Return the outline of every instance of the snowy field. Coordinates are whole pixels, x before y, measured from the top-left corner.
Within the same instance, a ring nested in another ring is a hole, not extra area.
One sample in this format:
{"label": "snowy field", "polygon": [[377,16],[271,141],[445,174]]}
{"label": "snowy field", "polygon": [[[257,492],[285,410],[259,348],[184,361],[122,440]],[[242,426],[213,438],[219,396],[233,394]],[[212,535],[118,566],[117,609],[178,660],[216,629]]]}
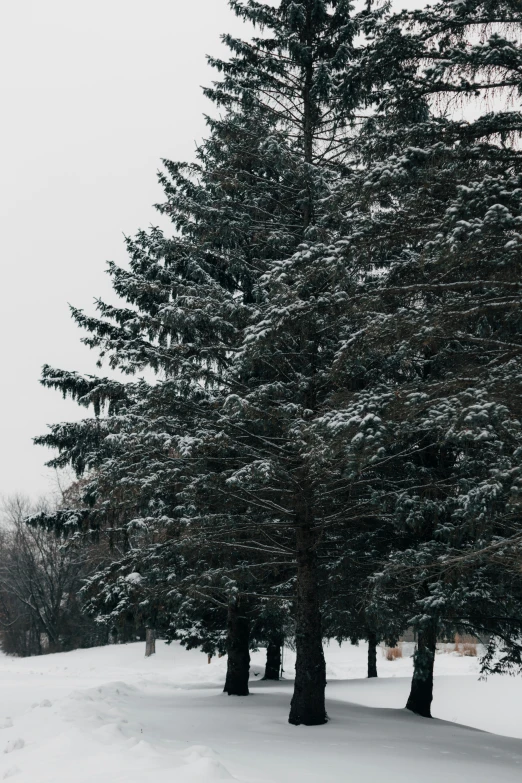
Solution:
{"label": "snowy field", "polygon": [[159,643],[156,657],[144,659],[144,644],[114,646],[30,659],[0,658],[1,705],[0,713],[0,779],[13,779],[13,783],[178,783],[232,780],[254,783],[406,783],[421,780],[425,783],[513,783],[522,781],[522,678],[492,678],[486,682],[478,681],[476,660],[445,654],[437,655],[434,710],[437,720],[419,719],[402,709],[408,694],[411,658],[389,662],[379,656],[380,680],[364,681],[366,648],[332,645],[327,648],[329,725],[313,728],[289,726],[287,716],[291,694],[292,654],[285,651],[286,683],[262,683],[264,651],[252,655],[252,697],[240,699],[221,694],[226,662],[215,658],[209,666],[203,654]]}

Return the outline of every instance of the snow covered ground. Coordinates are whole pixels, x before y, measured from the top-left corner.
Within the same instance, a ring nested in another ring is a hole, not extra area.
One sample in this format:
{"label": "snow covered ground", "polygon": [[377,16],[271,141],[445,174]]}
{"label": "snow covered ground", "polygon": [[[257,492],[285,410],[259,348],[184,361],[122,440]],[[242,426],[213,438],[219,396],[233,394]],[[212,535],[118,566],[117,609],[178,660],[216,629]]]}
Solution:
{"label": "snow covered ground", "polygon": [[286,682],[262,683],[264,651],[252,655],[252,697],[240,699],[221,694],[226,660],[214,659],[209,666],[203,654],[159,643],[157,656],[145,660],[143,643],[102,648],[28,659],[0,658],[0,780],[13,777],[13,783],[181,783],[234,780],[250,783],[403,783],[421,780],[425,783],[513,783],[522,781],[522,678],[492,678],[486,682],[478,681],[476,660],[445,654],[437,655],[434,712],[438,720],[419,719],[402,709],[408,692],[411,658],[389,662],[379,656],[380,680],[364,680],[366,648],[333,644],[327,648],[329,725],[312,728],[291,726],[287,723],[293,656],[285,652]]}

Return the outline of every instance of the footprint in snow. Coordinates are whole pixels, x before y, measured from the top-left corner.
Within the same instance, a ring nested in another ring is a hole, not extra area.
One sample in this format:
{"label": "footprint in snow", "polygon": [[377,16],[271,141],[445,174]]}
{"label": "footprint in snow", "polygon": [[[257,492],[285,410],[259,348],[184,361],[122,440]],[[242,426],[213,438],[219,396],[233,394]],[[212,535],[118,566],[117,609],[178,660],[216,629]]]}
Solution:
{"label": "footprint in snow", "polygon": [[13,722],[11,717],[6,717],[3,723],[1,724],[0,725],[0,729],[9,728],[13,726]]}
{"label": "footprint in snow", "polygon": [[16,750],[22,749],[25,745],[25,740],[21,738],[17,738],[19,739],[9,741],[4,749],[4,753],[10,753]]}
{"label": "footprint in snow", "polygon": [[3,774],[2,779],[6,779],[14,776],[18,774],[20,774],[21,770],[16,766],[14,766],[10,768]]}

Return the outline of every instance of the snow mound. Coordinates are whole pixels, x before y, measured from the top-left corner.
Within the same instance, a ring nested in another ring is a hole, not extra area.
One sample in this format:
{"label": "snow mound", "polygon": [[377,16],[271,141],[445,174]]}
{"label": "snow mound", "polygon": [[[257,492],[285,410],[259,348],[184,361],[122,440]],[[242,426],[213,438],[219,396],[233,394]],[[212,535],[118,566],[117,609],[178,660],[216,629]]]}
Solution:
{"label": "snow mound", "polygon": [[234,779],[227,769],[218,760],[216,752],[207,746],[193,745],[181,754],[187,766],[181,770],[183,776],[189,781],[197,781],[228,780]]}
{"label": "snow mound", "polygon": [[2,776],[2,779],[7,779],[16,775],[20,774],[21,770],[16,766],[13,766],[4,772]]}
{"label": "snow mound", "polygon": [[8,742],[4,751],[5,754],[13,752],[20,749],[24,748],[25,744],[25,740],[21,738],[17,738]]}

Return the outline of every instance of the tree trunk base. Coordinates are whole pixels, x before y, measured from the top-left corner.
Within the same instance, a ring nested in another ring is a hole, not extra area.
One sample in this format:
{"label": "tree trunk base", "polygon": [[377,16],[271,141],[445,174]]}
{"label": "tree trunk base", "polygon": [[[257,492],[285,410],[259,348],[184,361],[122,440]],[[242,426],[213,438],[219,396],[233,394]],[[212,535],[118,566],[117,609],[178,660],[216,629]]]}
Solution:
{"label": "tree trunk base", "polygon": [[241,614],[238,599],[234,598],[229,604],[227,630],[227,648],[228,656],[226,680],[224,690],[229,696],[249,696],[248,684],[249,680],[250,658],[249,646],[250,636],[250,623],[247,617]]}
{"label": "tree trunk base", "polygon": [[410,711],[422,717],[431,718],[431,705],[433,697],[433,674],[436,645],[436,628],[428,628],[419,632],[418,637],[417,649],[414,656],[414,671],[409,698],[406,707]]}
{"label": "tree trunk base", "polygon": [[291,725],[297,726],[301,725],[310,726],[316,726],[328,724],[328,718],[325,710],[319,705],[318,709],[314,712],[307,704],[306,710],[303,710],[301,714],[298,707],[292,707],[292,709],[288,721]]}
{"label": "tree trunk base", "polygon": [[317,565],[317,534],[309,523],[296,526],[297,572],[297,609],[295,642],[297,654],[296,661],[296,673],[293,696],[290,709],[289,724],[296,725],[316,726],[327,723],[325,703],[326,669],[322,641],[321,619]]}
{"label": "tree trunk base", "polygon": [[377,646],[378,642],[376,634],[371,631],[368,635],[368,678],[378,678],[377,665]]}
{"label": "tree trunk base", "polygon": [[262,678],[265,680],[279,681],[280,677],[281,663],[281,651],[282,643],[278,640],[277,642],[269,643],[267,647],[267,657],[264,677]]}
{"label": "tree trunk base", "polygon": [[155,630],[151,628],[146,628],[146,647],[145,656],[148,657],[156,653],[156,637]]}

